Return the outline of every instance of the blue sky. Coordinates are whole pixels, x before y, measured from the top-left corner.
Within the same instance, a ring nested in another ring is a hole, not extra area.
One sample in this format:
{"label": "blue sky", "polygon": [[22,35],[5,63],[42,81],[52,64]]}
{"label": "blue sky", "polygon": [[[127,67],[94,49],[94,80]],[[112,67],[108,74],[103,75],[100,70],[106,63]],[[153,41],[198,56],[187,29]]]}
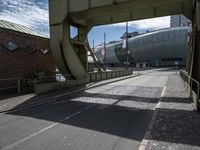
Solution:
{"label": "blue sky", "polygon": [[[49,21],[48,4],[48,0],[0,0],[0,19],[9,21],[27,26],[39,32],[41,32],[47,35],[49,35]],[[107,42],[110,41],[115,40],[119,40],[121,35],[125,32],[125,23],[119,23],[117,24],[108,25],[95,27],[94,26],[89,35],[88,34],[90,45],[94,39],[95,43],[95,46],[103,42],[103,36],[105,31],[107,35]],[[166,17],[158,18],[129,22],[129,31],[131,32],[133,31],[144,32],[147,30],[155,30],[157,29],[169,27],[170,21],[170,17],[168,16]],[[71,34],[75,34],[76,30],[73,30]]]}

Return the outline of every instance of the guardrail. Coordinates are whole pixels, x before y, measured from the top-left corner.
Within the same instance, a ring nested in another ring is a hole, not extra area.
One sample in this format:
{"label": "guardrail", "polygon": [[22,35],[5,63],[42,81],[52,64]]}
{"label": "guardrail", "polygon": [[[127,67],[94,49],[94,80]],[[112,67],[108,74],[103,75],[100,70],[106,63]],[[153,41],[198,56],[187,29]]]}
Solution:
{"label": "guardrail", "polygon": [[194,107],[195,110],[199,110],[200,98],[199,100],[200,96],[200,83],[196,80],[190,76],[188,74],[186,71],[181,70],[180,73],[180,75],[182,78],[186,83],[190,90],[190,97],[192,98]]}
{"label": "guardrail", "polygon": [[[4,87],[0,87],[0,91],[6,90],[13,89],[17,88],[17,93],[21,93],[21,79],[23,78],[18,77],[20,78],[8,78],[0,79],[0,84],[4,85],[8,85],[6,88],[6,86]],[[8,86],[10,85],[8,84],[12,85],[12,86]],[[12,81],[12,84],[11,83]]]}

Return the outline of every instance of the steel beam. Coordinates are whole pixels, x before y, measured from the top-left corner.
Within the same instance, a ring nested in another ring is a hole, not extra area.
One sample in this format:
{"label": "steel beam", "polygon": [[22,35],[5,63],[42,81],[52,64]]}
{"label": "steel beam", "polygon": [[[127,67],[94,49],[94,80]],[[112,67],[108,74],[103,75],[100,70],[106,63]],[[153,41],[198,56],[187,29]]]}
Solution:
{"label": "steel beam", "polygon": [[194,34],[195,36],[193,40],[193,57],[192,62],[193,60],[192,66],[192,70],[191,68],[192,74],[191,72],[192,77],[198,81],[200,81],[200,1],[198,0],[196,0],[195,9],[193,27],[193,31],[195,32]]}
{"label": "steel beam", "polygon": [[87,74],[87,51],[83,47],[77,48],[79,49],[73,47],[70,36],[70,25],[74,25],[78,27],[78,40],[82,42],[87,42],[87,34],[92,26],[127,21],[164,16],[178,14],[183,14],[191,19],[192,17],[192,0],[49,0],[50,12],[49,14],[50,18],[50,38],[52,53],[59,69],[63,74],[73,74],[75,78],[79,78],[81,74],[82,75]]}

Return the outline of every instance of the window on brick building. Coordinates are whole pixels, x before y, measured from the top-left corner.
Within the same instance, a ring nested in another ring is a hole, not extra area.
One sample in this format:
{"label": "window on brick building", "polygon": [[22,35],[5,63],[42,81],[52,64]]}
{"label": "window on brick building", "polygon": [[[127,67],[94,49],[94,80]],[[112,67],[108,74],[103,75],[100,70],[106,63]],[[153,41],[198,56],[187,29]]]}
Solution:
{"label": "window on brick building", "polygon": [[26,45],[22,48],[24,48],[24,50],[30,53],[32,53],[36,51],[36,50],[33,46],[29,45]]}
{"label": "window on brick building", "polygon": [[8,50],[12,52],[18,49],[20,47],[18,45],[11,41],[4,43],[3,46],[8,49]]}
{"label": "window on brick building", "polygon": [[50,52],[51,51],[47,48],[42,48],[41,51],[43,54],[46,54]]}

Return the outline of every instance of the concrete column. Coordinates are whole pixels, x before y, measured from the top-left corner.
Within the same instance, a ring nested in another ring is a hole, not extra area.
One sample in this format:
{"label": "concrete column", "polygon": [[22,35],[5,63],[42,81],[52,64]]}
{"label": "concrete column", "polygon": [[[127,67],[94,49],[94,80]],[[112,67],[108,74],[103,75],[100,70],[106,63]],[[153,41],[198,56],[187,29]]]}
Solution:
{"label": "concrete column", "polygon": [[194,49],[193,58],[192,75],[193,78],[200,82],[200,1],[198,0],[196,2],[196,7],[194,16],[193,29],[195,33],[193,41],[194,42],[193,45]]}
{"label": "concrete column", "polygon": [[[86,70],[88,70],[88,53],[87,49],[86,49],[83,47],[79,47],[78,50],[78,55],[81,62]],[[88,39],[87,36],[90,29],[91,28],[83,27],[79,27],[78,30],[78,41],[80,41],[84,43],[88,43]]]}
{"label": "concrete column", "polygon": [[[71,21],[69,14],[70,6],[70,1],[68,0],[51,0],[50,2],[49,0],[50,12],[50,42],[52,54],[54,58],[59,70],[64,74],[70,74],[74,75],[74,78],[79,78],[80,83],[81,81],[89,82],[89,75],[87,72],[87,61],[86,57],[88,53],[82,50],[81,50],[77,53],[75,49],[72,44],[70,36],[70,27],[72,20]],[[85,34],[78,34],[81,35],[85,35],[83,36],[79,36],[79,38],[83,39],[87,37],[86,35],[87,31],[88,30],[82,29],[78,32],[85,32]]]}

